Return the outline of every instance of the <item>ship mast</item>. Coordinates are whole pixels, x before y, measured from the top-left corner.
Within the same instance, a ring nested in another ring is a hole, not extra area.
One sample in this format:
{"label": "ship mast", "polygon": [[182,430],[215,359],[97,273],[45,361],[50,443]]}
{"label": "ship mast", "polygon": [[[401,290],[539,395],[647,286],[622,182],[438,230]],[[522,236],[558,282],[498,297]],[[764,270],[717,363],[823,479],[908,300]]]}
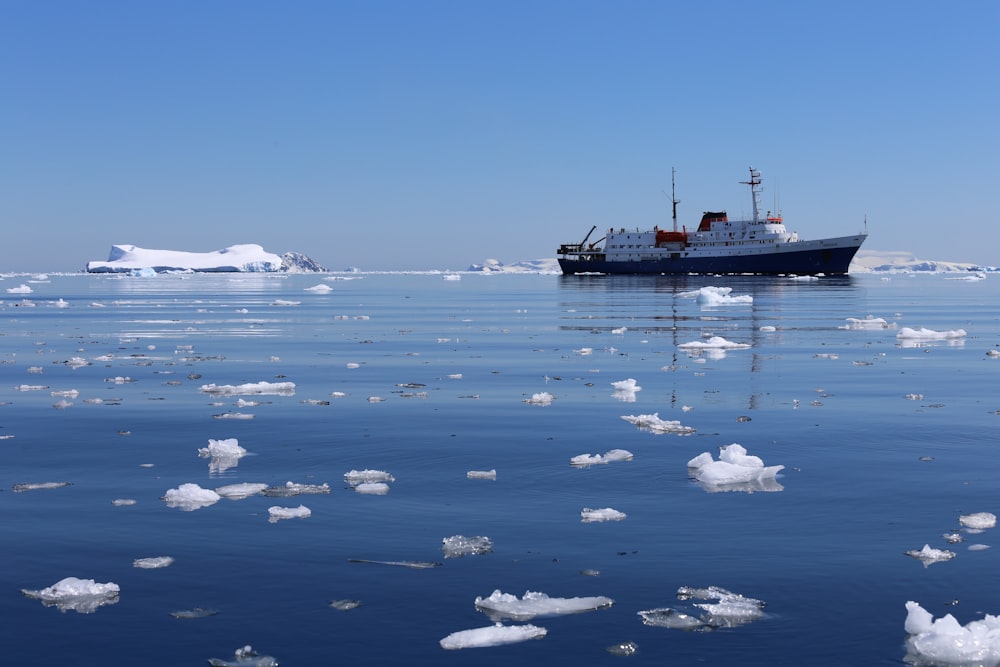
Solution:
{"label": "ship mast", "polygon": [[675,179],[676,169],[672,167],[672,194],[671,192],[672,207],[673,232],[677,232],[677,205],[681,202],[675,198]]}
{"label": "ship mast", "polygon": [[753,222],[759,222],[759,196],[760,192],[759,187],[761,184],[760,172],[752,167],[749,168],[750,174],[750,180],[748,181],[741,182],[741,184],[746,184],[751,186],[753,206]]}

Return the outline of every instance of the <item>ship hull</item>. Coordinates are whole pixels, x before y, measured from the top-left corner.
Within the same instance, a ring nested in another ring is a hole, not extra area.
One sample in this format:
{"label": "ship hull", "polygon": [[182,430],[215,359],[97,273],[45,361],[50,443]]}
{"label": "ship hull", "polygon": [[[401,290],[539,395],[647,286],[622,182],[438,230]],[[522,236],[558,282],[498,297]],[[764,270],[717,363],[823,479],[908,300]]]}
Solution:
{"label": "ship hull", "polygon": [[637,260],[618,261],[607,259],[603,252],[568,254],[557,258],[563,274],[591,273],[618,274],[687,274],[696,273],[719,274],[753,274],[840,275],[847,274],[850,263],[866,237],[866,235],[790,243],[772,249],[741,253],[701,253],[691,248],[681,252],[667,252]]}

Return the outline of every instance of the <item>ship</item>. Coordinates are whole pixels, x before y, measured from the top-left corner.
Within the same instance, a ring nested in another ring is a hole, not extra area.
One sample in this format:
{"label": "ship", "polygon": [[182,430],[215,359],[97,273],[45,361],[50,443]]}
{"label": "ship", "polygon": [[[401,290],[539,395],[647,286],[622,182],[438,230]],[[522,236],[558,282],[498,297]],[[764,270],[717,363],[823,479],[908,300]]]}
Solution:
{"label": "ship", "polygon": [[677,203],[672,180],[673,229],[662,229],[657,226],[646,230],[609,229],[603,238],[587,243],[597,226],[593,226],[581,242],[560,245],[557,259],[563,274],[599,273],[604,274],[750,274],[773,275],[847,275],[850,263],[867,236],[867,231],[850,236],[810,240],[800,239],[797,233],[788,231],[780,214],[769,211],[760,215],[761,173],[750,166],[750,180],[740,182],[750,186],[752,197],[752,219],[729,220],[726,211],[705,211],[696,230],[677,229]]}

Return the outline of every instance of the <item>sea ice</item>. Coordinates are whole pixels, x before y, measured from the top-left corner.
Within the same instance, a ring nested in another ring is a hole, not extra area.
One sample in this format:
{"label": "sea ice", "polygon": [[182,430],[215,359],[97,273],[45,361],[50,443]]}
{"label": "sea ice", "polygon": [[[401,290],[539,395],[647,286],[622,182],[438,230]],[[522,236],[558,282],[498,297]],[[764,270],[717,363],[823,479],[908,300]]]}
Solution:
{"label": "sea ice", "polygon": [[11,288],[7,288],[5,292],[12,294],[26,294],[34,292],[31,287],[23,283],[17,287]]}
{"label": "sea ice", "polygon": [[486,627],[464,630],[452,633],[440,640],[441,647],[448,650],[454,650],[495,646],[520,642],[544,637],[548,631],[544,628],[535,626],[531,624],[511,626],[505,626],[500,623]]}
{"label": "sea ice", "polygon": [[611,598],[600,596],[565,598],[549,597],[546,593],[527,591],[520,600],[516,595],[503,593],[497,589],[487,598],[477,597],[474,602],[475,606],[486,613],[495,621],[506,619],[524,621],[540,616],[552,616],[587,612],[612,606],[614,602]]}
{"label": "sea ice", "polygon": [[890,328],[889,323],[883,318],[875,318],[871,314],[862,319],[856,318],[846,318],[848,324],[841,328],[855,330],[873,330]]}
{"label": "sea ice", "polygon": [[442,549],[445,558],[451,558],[460,557],[468,555],[478,555],[491,553],[493,549],[493,544],[491,538],[484,536],[479,536],[467,537],[460,535],[442,538]]}
{"label": "sea ice", "polygon": [[273,506],[268,508],[269,518],[269,523],[275,523],[280,520],[298,518],[307,518],[311,516],[311,510],[303,505],[296,507],[289,507]]}
{"label": "sea ice", "polygon": [[359,600],[345,599],[340,599],[336,600],[330,600],[329,606],[340,611],[347,611],[355,609],[361,606],[361,602]]}
{"label": "sea ice", "polygon": [[554,399],[553,395],[547,392],[540,392],[532,395],[529,399],[525,399],[523,402],[527,404],[546,406],[550,405]]}
{"label": "sea ice", "polygon": [[926,543],[923,548],[919,550],[909,550],[903,553],[908,556],[920,560],[923,564],[925,568],[934,563],[946,561],[955,557],[956,553],[951,551],[933,548]]}
{"label": "sea ice", "polygon": [[642,387],[638,386],[635,379],[630,378],[625,380],[617,381],[611,383],[614,390],[612,396],[615,398],[624,402],[636,402],[636,392],[641,391]]}
{"label": "sea ice", "polygon": [[908,636],[906,642],[908,663],[922,665],[972,665],[993,667],[1000,663],[1000,617],[988,614],[963,626],[950,613],[938,619],[916,602],[909,601],[904,605],[908,612],[903,627]]}
{"label": "sea ice", "polygon": [[283,486],[269,486],[265,488],[263,492],[265,496],[272,497],[286,497],[307,494],[326,494],[330,493],[330,489],[329,484],[325,483],[321,485],[300,484],[289,481]]}
{"label": "sea ice", "polygon": [[249,645],[240,648],[235,651],[233,660],[226,660],[214,658],[210,658],[207,662],[214,667],[278,667],[278,661],[270,656],[260,655]]}
{"label": "sea ice", "polygon": [[214,504],[221,498],[219,494],[212,490],[203,488],[193,483],[185,483],[174,489],[168,489],[163,498],[168,507],[180,509],[184,511],[193,511]]}
{"label": "sea ice", "polygon": [[17,483],[12,486],[12,490],[15,492],[21,492],[35,490],[40,490],[60,488],[71,485],[71,482],[39,482],[37,483]]}
{"label": "sea ice", "polygon": [[698,340],[680,344],[679,343],[678,348],[688,350],[697,351],[713,349],[746,349],[752,346],[749,344],[730,341],[720,336],[713,336],[703,341]]}
{"label": "sea ice", "polygon": [[236,483],[216,488],[215,492],[222,497],[232,500],[244,499],[250,496],[261,494],[268,488],[268,485],[263,483]]}
{"label": "sea ice", "polygon": [[734,485],[741,485],[735,489],[751,492],[756,490],[773,491],[782,490],[781,486],[773,482],[777,473],[784,469],[783,465],[765,467],[760,457],[748,455],[745,448],[736,443],[721,447],[718,461],[713,460],[710,453],[705,452],[687,462],[690,475],[710,490],[714,490],[718,487],[730,488]]}
{"label": "sea ice", "polygon": [[199,457],[211,458],[209,465],[210,473],[220,473],[238,465],[239,459],[246,455],[246,450],[238,444],[238,438],[231,438],[223,440],[217,440],[209,439],[208,448],[198,448]]}
{"label": "sea ice", "polygon": [[274,383],[263,381],[256,383],[249,383],[238,385],[223,385],[209,384],[200,386],[200,391],[214,395],[271,395],[290,396],[295,394],[295,382],[278,382]]}
{"label": "sea ice", "polygon": [[637,612],[644,624],[654,626],[688,630],[706,629],[722,627],[732,628],[760,619],[763,615],[764,601],[743,596],[719,587],[696,588],[681,586],[677,592],[677,598],[684,601],[692,599],[708,600],[713,602],[692,603],[693,606],[707,613],[697,617],[669,607]]}
{"label": "sea ice", "polygon": [[120,590],[119,584],[113,583],[98,583],[91,579],[81,579],[74,577],[67,577],[52,585],[39,590],[22,589],[22,593],[27,597],[41,600],[47,606],[55,606],[64,612],[70,610],[80,613],[93,613],[98,607],[117,603]]}
{"label": "sea ice", "polygon": [[162,556],[160,557],[152,557],[136,559],[133,562],[133,567],[143,569],[157,569],[167,567],[174,563],[175,558],[168,556]]}
{"label": "sea ice", "polygon": [[478,471],[475,470],[467,472],[467,479],[479,479],[496,480],[497,474],[495,469]]}
{"label": "sea ice", "polygon": [[916,347],[932,341],[946,341],[952,344],[962,344],[967,333],[964,329],[937,331],[925,328],[915,329],[904,327],[897,334],[897,339],[902,347]]}
{"label": "sea ice", "polygon": [[584,454],[572,457],[570,460],[570,464],[575,467],[587,467],[592,465],[607,464],[613,462],[632,460],[633,454],[627,450],[621,449],[613,449],[603,454]]}
{"label": "sea ice", "polygon": [[390,489],[388,484],[383,482],[362,482],[353,487],[356,493],[367,495],[387,495]]}
{"label": "sea ice", "polygon": [[613,521],[619,521],[624,520],[627,516],[626,514],[617,510],[610,508],[597,509],[585,508],[581,512],[581,521],[585,523]]}
{"label": "sea ice", "polygon": [[959,520],[962,527],[972,529],[976,529],[980,530],[995,527],[997,519],[995,514],[987,512],[981,512],[960,516]]}
{"label": "sea ice", "polygon": [[363,470],[352,470],[344,474],[344,479],[350,486],[355,487],[367,483],[387,483],[396,481],[390,473],[380,470],[365,469]]}
{"label": "sea ice", "polygon": [[732,287],[725,287],[706,286],[694,291],[679,293],[678,296],[684,298],[695,298],[697,302],[703,306],[708,307],[727,305],[748,304],[753,302],[753,297],[749,295],[731,296]]}
{"label": "sea ice", "polygon": [[329,285],[321,284],[317,284],[317,285],[310,287],[304,289],[304,291],[318,293],[328,293],[334,290]]}
{"label": "sea ice", "polygon": [[651,415],[635,415],[621,416],[621,419],[629,422],[641,429],[648,430],[660,434],[667,434],[688,435],[695,432],[694,428],[681,425],[680,421],[675,421],[663,420],[658,417],[658,412]]}

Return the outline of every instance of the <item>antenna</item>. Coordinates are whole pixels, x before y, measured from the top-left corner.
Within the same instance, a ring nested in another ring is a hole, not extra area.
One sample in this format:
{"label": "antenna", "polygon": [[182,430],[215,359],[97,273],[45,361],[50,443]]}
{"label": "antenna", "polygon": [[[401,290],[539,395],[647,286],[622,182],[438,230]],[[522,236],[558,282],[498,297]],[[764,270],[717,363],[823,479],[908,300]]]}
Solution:
{"label": "antenna", "polygon": [[677,200],[675,194],[675,179],[676,169],[672,167],[672,190],[671,194],[672,204],[672,209],[673,231],[677,233],[677,206],[681,200]]}

